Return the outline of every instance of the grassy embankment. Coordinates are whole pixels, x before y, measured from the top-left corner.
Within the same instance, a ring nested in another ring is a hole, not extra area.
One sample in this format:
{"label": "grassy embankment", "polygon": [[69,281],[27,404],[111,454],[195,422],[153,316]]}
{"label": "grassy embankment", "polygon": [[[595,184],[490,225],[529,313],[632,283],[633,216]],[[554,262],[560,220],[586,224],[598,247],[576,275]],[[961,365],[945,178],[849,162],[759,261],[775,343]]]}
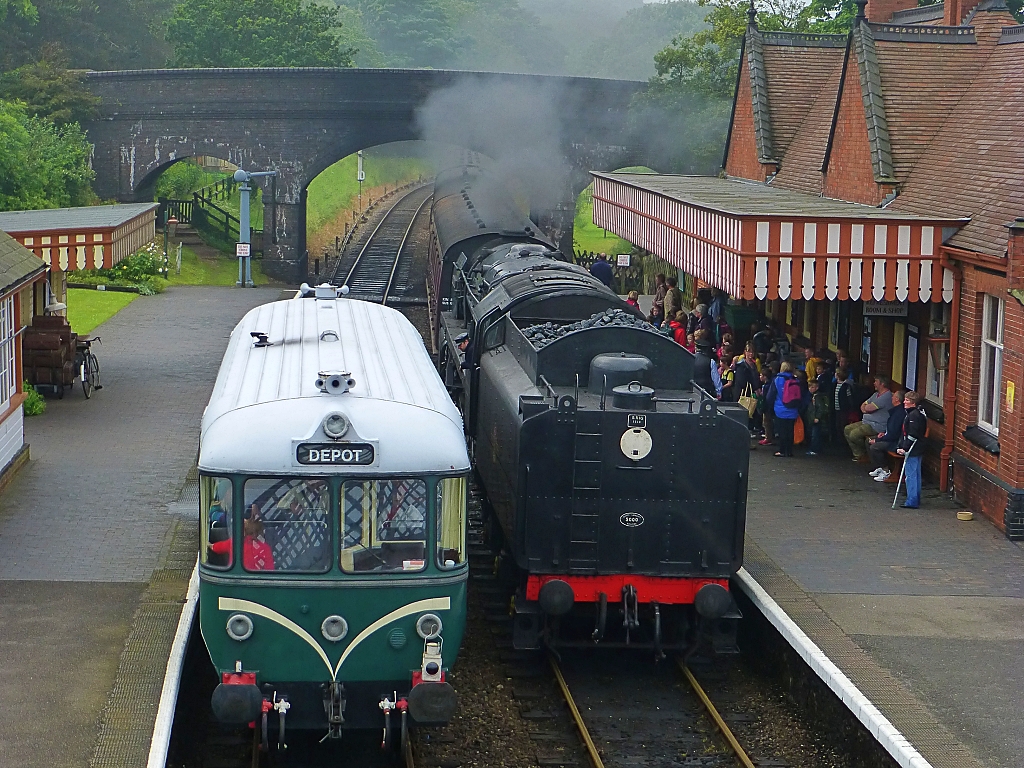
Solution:
{"label": "grassy embankment", "polygon": [[[578,198],[574,219],[573,240],[575,250],[598,253],[606,253],[613,262],[616,254],[629,254],[633,248],[631,244],[593,223],[592,185],[585,188]],[[618,172],[653,173],[651,169],[641,166],[621,168]]]}
{"label": "grassy embankment", "polygon": [[[308,187],[306,219],[307,223],[307,245],[311,258],[322,253],[325,248],[333,247],[335,237],[344,236],[346,223],[351,226],[354,211],[358,209],[359,184],[356,180],[357,156],[349,155],[323,171]],[[364,161],[365,180],[362,186],[362,200],[364,209],[369,201],[379,199],[385,190],[415,178],[432,176],[434,171],[429,161],[419,158],[380,156],[367,152]]]}

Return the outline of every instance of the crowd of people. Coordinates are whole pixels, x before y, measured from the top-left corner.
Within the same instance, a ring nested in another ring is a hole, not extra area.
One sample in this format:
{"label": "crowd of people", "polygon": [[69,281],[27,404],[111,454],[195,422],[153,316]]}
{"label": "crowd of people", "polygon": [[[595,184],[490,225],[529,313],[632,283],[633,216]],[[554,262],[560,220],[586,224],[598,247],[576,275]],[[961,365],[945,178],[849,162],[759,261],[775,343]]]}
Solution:
{"label": "crowd of people", "polygon": [[[723,313],[729,296],[719,291],[701,289],[687,311],[676,278],[658,274],[649,321],[695,355],[694,383],[720,399],[740,403],[749,411],[751,436],[763,446],[776,446],[775,457],[793,457],[795,444],[807,443],[806,456],[817,457],[827,443],[846,440],[855,462],[872,464],[871,477],[879,482],[891,481],[890,454],[901,458],[908,491],[904,507],[915,508],[920,505],[921,461],[927,424],[919,393],[896,387],[883,375],[873,376],[873,390],[866,399],[855,382],[860,362],[851,360],[844,350],[816,349],[808,338],[799,336],[791,340],[775,322],[765,319],[750,327],[749,340],[740,349]],[[632,291],[626,301],[638,308],[638,296]]]}

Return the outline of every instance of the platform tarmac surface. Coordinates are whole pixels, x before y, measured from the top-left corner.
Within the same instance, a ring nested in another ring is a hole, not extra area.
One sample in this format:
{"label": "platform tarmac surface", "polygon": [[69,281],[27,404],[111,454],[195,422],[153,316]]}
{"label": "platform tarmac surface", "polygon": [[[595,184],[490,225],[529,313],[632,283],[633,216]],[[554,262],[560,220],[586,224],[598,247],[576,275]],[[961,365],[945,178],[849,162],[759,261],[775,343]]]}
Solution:
{"label": "platform tarmac surface", "polygon": [[933,486],[924,485],[921,509],[891,509],[895,485],[874,482],[866,473],[870,466],[853,463],[847,450],[816,458],[800,456],[790,459],[774,458],[774,448],[763,446],[752,452],[748,500],[746,569],[935,768],[1024,767],[1024,568],[1024,549],[980,516],[968,523],[956,519],[957,506]]}
{"label": "platform tarmac surface", "polygon": [[74,768],[115,764],[125,754],[147,753],[146,722],[139,722],[139,713],[148,714],[151,729],[166,660],[195,552],[196,515],[192,505],[175,504],[197,452],[199,425],[231,329],[248,309],[277,298],[278,290],[175,286],[159,296],[141,297],[92,333],[103,338],[96,350],[105,387],[86,401],[79,384],[61,400],[49,399],[46,413],[24,421],[32,458],[0,496],[0,693],[5,723],[0,732],[0,765],[24,768]]}

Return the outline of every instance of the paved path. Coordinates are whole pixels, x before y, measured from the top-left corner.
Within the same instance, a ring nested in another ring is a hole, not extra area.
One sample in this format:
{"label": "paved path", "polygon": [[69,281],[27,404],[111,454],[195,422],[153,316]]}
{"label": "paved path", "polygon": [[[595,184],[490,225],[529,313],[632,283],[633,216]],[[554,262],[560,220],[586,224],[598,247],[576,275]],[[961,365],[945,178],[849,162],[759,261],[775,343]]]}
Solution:
{"label": "paved path", "polygon": [[23,768],[88,765],[96,742],[98,723],[108,699],[137,606],[152,572],[161,565],[182,510],[173,503],[196,456],[199,423],[231,329],[249,308],[277,298],[276,289],[178,288],[155,297],[141,297],[94,332],[104,340],[97,349],[105,387],[86,402],[79,387],[59,401],[51,398],[45,415],[25,420],[32,460],[0,496],[0,697],[6,721],[0,733],[0,765]]}
{"label": "paved path", "polygon": [[[845,453],[829,458],[776,459],[764,447],[752,453],[747,536],[805,591],[830,620],[914,698],[985,766],[1024,767],[1024,563],[1024,550],[982,519],[962,523],[955,516],[956,507],[933,487],[925,489],[921,510],[890,509],[895,486],[873,482]],[[914,744],[935,766],[963,764],[929,750],[929,744]],[[803,627],[813,639],[814,628]]]}

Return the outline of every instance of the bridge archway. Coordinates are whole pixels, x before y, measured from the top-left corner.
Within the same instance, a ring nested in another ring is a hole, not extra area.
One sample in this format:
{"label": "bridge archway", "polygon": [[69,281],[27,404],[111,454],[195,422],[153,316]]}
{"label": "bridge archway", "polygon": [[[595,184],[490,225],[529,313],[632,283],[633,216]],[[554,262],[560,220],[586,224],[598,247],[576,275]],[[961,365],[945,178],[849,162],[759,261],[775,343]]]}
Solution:
{"label": "bridge archway", "polygon": [[628,103],[645,84],[628,81],[428,70],[300,69],[263,69],[147,70],[128,72],[89,72],[85,85],[102,100],[99,114],[85,126],[93,143],[97,193],[102,197],[127,201],[139,199],[154,171],[184,156],[217,156],[248,170],[277,170],[277,201],[265,197],[265,228],[274,227],[265,240],[265,269],[280,280],[295,281],[306,277],[305,207],[308,184],[332,163],[364,147],[422,138],[438,127],[428,119],[432,104],[454,106],[454,111],[437,110],[450,128],[464,131],[458,143],[490,156],[504,137],[491,130],[471,130],[483,107],[502,108],[515,117],[516,126],[508,122],[508,135],[552,135],[578,182],[566,180],[547,205],[554,218],[571,216],[572,189],[592,169],[619,168],[632,153],[627,121]]}

